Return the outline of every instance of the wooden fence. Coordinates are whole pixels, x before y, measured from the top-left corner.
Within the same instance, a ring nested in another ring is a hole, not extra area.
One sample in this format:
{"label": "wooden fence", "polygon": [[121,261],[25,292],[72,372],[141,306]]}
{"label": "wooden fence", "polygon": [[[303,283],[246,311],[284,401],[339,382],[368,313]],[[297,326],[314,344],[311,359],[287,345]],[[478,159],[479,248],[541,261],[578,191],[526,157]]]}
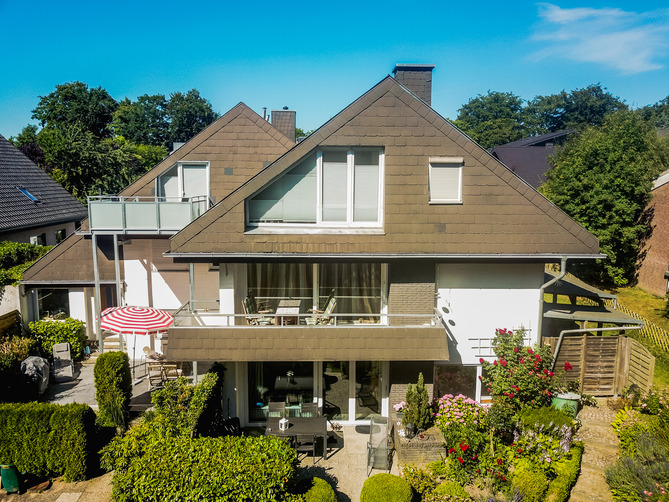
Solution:
{"label": "wooden fence", "polygon": [[[566,381],[580,380],[582,384],[581,389],[583,393],[599,396],[610,396],[620,394],[624,388],[634,383],[645,391],[649,390],[652,385],[655,359],[645,347],[635,340],[624,336],[584,334],[568,334],[564,336],[557,357],[556,368],[562,368],[567,360],[573,367],[566,375]],[[544,337],[544,343],[554,348],[559,337]]]}
{"label": "wooden fence", "polygon": [[[615,308],[621,312],[644,322],[644,327],[636,332],[639,336],[646,339],[666,351],[669,351],[669,332],[640,315],[622,305],[618,302],[615,307]],[[607,306],[611,307],[610,301],[607,302]]]}
{"label": "wooden fence", "polygon": [[0,316],[0,334],[2,334],[7,330],[11,329],[12,327],[20,325],[20,315],[18,309],[8,313]]}

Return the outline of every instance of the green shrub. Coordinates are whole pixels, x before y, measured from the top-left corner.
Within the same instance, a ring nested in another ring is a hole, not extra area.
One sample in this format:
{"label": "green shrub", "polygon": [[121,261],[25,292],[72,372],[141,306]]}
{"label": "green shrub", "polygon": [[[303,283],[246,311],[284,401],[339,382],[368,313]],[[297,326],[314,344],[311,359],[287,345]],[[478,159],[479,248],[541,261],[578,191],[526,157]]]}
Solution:
{"label": "green shrub", "polygon": [[[283,440],[273,437],[229,437],[205,438],[172,437],[153,442],[142,455],[133,457],[129,463],[123,465],[119,462],[113,463],[116,470],[113,480],[113,501],[148,500],[161,501],[165,500],[274,501],[283,500],[288,482],[294,475],[295,451]],[[112,443],[118,443],[120,438],[116,438]]]}
{"label": "green shrub", "polygon": [[433,492],[424,497],[424,502],[440,502],[463,501],[471,500],[470,496],[464,488],[459,484],[453,481],[448,481],[448,480],[436,486]]}
{"label": "green shrub", "polygon": [[35,341],[28,338],[14,337],[10,339],[6,338],[0,341],[0,402],[8,402],[29,401],[37,398],[37,386],[26,380],[20,370],[21,362],[34,352]]}
{"label": "green shrub", "polygon": [[516,464],[511,483],[512,488],[518,491],[523,497],[523,502],[540,502],[544,500],[544,494],[548,486],[548,480],[545,473],[540,470],[533,470],[532,465],[528,460],[524,459]]}
{"label": "green shrub", "polygon": [[336,502],[337,500],[336,493],[330,484],[326,481],[320,478],[314,477],[316,478],[312,478],[312,486],[304,495],[304,502]]}
{"label": "green shrub", "polygon": [[32,336],[38,343],[43,353],[50,358],[54,344],[61,343],[69,342],[71,346],[71,356],[74,361],[79,361],[83,359],[84,353],[84,349],[88,342],[84,322],[77,319],[67,318],[62,320],[43,320],[30,322],[29,326]]}
{"label": "green shrub", "polygon": [[555,469],[556,473],[556,478],[551,481],[545,494],[545,498],[546,502],[564,502],[568,500],[572,488],[576,482],[580,472],[582,453],[583,455],[583,443],[578,442],[571,446],[571,458],[556,463]]}
{"label": "green shrub", "polygon": [[413,495],[411,487],[407,481],[400,477],[386,473],[379,473],[368,478],[363,485],[360,498],[360,502],[384,502],[388,501],[399,502],[411,502]]}
{"label": "green shrub", "polygon": [[2,241],[0,244],[0,287],[15,284],[22,279],[24,271],[38,259],[48,252],[53,246],[40,246],[24,243],[19,243],[8,241]]}
{"label": "green shrub", "polygon": [[539,408],[524,408],[518,412],[517,417],[522,430],[531,430],[535,432],[543,432],[548,434],[559,435],[562,428],[566,427],[573,430],[575,426],[575,421],[568,412],[548,406]]}
{"label": "green shrub", "polygon": [[125,430],[127,426],[129,413],[129,406],[132,395],[132,379],[128,355],[123,352],[113,351],[115,352],[106,352],[98,356],[94,368],[94,378],[96,393],[96,400],[98,404],[98,422],[104,426],[112,426],[120,430]]}
{"label": "green shrub", "polygon": [[424,494],[429,493],[436,487],[436,481],[433,475],[429,472],[412,465],[407,465],[402,470],[402,476],[410,485],[415,492],[422,497]]}
{"label": "green shrub", "polygon": [[96,440],[95,413],[88,405],[74,403],[65,405],[42,403],[33,403],[19,404],[9,403],[0,405],[0,463],[14,463],[18,470],[37,475],[62,475],[66,481],[85,479],[87,471],[94,466]]}
{"label": "green shrub", "polygon": [[405,395],[406,407],[404,411],[404,416],[402,421],[402,425],[413,424],[416,431],[425,430],[430,426],[432,419],[432,411],[428,392],[424,382],[423,374],[419,372],[418,382],[416,386],[409,384]]}

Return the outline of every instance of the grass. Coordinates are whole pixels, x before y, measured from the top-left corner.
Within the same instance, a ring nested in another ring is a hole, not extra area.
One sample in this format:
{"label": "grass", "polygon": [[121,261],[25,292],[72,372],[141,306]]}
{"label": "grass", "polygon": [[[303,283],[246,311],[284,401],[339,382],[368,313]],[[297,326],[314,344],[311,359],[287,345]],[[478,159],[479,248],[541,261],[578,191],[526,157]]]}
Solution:
{"label": "grass", "polygon": [[[668,331],[669,331],[669,319],[663,315],[666,306],[666,302],[665,298],[659,297],[646,292],[637,287],[619,288],[614,292],[618,297],[618,301],[623,305]],[[646,339],[638,337],[638,334],[634,331],[629,331],[627,336],[637,339],[641,343],[656,357],[655,370],[653,382],[654,386],[660,388],[669,388],[669,353]]]}

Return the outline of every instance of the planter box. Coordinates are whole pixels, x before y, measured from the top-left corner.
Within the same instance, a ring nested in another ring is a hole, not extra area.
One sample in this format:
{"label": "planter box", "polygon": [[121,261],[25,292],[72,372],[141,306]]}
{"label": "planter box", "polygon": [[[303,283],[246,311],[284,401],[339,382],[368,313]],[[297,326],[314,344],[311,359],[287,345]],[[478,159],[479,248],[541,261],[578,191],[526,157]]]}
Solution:
{"label": "planter box", "polygon": [[435,426],[423,434],[423,438],[418,434],[411,439],[407,438],[401,423],[401,417],[396,413],[392,411],[391,416],[393,431],[394,449],[395,447],[397,462],[402,466],[411,464],[422,467],[431,462],[438,461],[446,457],[445,441],[439,430]]}

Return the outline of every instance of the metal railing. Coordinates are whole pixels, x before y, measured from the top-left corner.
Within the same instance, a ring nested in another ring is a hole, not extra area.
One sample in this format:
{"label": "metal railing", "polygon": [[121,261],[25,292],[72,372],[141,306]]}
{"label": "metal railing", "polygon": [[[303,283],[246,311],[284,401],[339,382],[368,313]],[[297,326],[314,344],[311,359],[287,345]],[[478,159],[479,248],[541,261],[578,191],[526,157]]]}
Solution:
{"label": "metal railing", "polygon": [[151,197],[103,195],[88,197],[89,224],[91,232],[150,233],[175,233],[183,228],[211,207],[211,202],[207,196],[200,196],[188,198],[172,197]]}

